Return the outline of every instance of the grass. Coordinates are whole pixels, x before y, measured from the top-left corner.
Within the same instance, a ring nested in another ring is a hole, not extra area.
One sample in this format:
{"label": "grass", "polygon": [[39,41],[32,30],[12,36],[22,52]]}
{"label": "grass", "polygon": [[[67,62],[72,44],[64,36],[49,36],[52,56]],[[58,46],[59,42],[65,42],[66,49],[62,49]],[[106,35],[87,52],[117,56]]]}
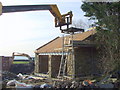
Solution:
{"label": "grass", "polygon": [[27,61],[14,61],[13,64],[29,64],[29,62]]}

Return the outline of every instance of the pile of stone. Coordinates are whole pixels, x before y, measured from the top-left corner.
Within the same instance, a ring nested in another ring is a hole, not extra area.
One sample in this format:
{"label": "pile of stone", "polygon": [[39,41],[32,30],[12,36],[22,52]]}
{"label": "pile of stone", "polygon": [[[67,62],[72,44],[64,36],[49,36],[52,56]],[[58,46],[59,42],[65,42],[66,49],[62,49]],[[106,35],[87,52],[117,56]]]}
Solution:
{"label": "pile of stone", "polygon": [[17,75],[13,73],[7,71],[3,71],[2,74],[2,81],[9,80],[18,79]]}
{"label": "pile of stone", "polygon": [[62,82],[56,82],[54,86],[54,88],[91,88],[95,87],[93,83],[91,86],[86,83],[86,85],[82,85],[84,84],[82,82],[72,81],[73,82],[69,81],[66,81]]}

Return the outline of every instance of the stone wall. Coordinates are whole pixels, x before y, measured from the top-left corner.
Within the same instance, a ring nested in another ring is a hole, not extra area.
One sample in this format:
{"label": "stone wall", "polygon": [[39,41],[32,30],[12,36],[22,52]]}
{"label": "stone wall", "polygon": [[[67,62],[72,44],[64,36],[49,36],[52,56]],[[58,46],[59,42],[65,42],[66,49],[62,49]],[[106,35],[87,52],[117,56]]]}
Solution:
{"label": "stone wall", "polygon": [[57,77],[59,70],[61,58],[61,55],[50,55],[49,58],[49,76],[52,77]]}
{"label": "stone wall", "polygon": [[1,69],[4,71],[9,71],[10,68],[13,62],[13,61],[12,57],[0,56],[0,61],[1,63],[0,68],[1,66],[0,70]]}
{"label": "stone wall", "polygon": [[47,73],[48,71],[48,55],[39,55],[39,73]]}
{"label": "stone wall", "polygon": [[75,72],[76,76],[86,76],[98,73],[97,62],[97,50],[93,47],[79,47],[77,48],[76,48],[74,53],[75,55]]}
{"label": "stone wall", "polygon": [[[68,58],[67,60],[66,75],[74,78],[76,75],[76,77],[85,76],[91,75],[99,73],[98,62],[99,61],[97,57],[97,54],[98,52],[95,47],[78,47],[74,48],[74,54],[69,54],[67,58]],[[36,66],[37,69],[35,70],[39,71],[36,73],[43,73],[47,72],[49,73],[49,77],[57,77],[59,70],[61,59],[61,55],[40,55],[36,57],[39,59],[35,61],[37,62],[35,66]]]}
{"label": "stone wall", "polygon": [[36,55],[35,62],[35,73],[46,73],[44,74],[48,73],[49,75],[49,77],[57,77],[59,70],[60,63],[61,59],[61,55]]}
{"label": "stone wall", "polygon": [[[67,64],[67,76],[72,77],[73,77],[75,73],[74,72],[74,65],[73,67],[74,63],[74,57],[72,53],[68,55]],[[70,50],[70,52],[71,52],[71,51]]]}
{"label": "stone wall", "polygon": [[37,53],[35,53],[35,68],[34,73],[39,73],[39,54]]}

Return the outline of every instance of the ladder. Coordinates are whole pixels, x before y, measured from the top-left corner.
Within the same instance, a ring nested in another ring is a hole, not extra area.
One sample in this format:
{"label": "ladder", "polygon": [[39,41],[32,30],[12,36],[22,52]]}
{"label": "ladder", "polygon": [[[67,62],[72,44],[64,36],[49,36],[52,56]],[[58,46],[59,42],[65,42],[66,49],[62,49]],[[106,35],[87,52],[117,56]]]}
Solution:
{"label": "ladder", "polygon": [[67,62],[69,51],[69,47],[66,46],[69,45],[71,38],[70,36],[69,36],[64,37],[63,35],[63,44],[62,49],[63,47],[62,54],[59,70],[57,78],[58,77],[59,78],[63,78],[65,76],[66,72],[66,68]]}

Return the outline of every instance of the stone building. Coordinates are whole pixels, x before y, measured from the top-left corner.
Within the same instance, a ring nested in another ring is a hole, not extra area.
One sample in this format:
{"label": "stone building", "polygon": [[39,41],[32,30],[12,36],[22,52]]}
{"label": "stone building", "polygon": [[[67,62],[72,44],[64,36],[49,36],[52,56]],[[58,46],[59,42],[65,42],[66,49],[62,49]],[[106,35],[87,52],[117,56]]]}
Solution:
{"label": "stone building", "polygon": [[13,62],[13,61],[12,57],[6,56],[0,56],[0,62],[1,66],[0,64],[0,70],[5,71],[9,71],[11,66]]}
{"label": "stone building", "polygon": [[[65,75],[69,77],[79,77],[84,76],[91,75],[95,74],[99,72],[99,69],[97,67],[97,60],[98,62],[97,56],[97,52],[95,44],[93,42],[94,38],[94,34],[97,32],[95,30],[91,30],[86,32],[81,33],[77,33],[73,35],[72,39],[71,40],[71,35],[68,35],[64,37],[58,37],[49,42],[42,46],[37,49],[36,48],[35,55],[35,73],[41,73],[48,74],[49,77],[57,77],[59,71],[61,59],[63,52],[63,41],[64,39],[64,44],[68,46],[64,47],[64,56],[67,57],[66,66]],[[72,45],[72,46],[69,45],[73,44]],[[70,53],[71,52],[73,53]]]}

